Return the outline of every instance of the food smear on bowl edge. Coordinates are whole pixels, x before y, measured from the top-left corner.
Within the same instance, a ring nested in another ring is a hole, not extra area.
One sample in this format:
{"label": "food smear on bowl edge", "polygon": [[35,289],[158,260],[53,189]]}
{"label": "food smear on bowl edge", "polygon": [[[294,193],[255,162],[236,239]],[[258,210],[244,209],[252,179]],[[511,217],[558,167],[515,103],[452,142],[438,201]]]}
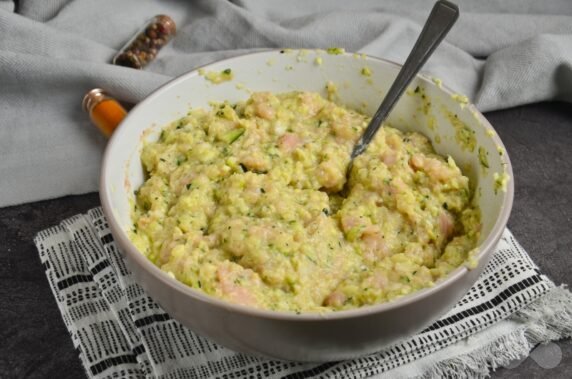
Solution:
{"label": "food smear on bowl edge", "polygon": [[140,156],[148,177],[135,195],[131,240],[154,264],[180,281],[209,295],[232,302],[265,309],[298,312],[323,312],[355,308],[389,301],[431,286],[457,267],[470,261],[478,240],[481,225],[479,209],[473,206],[469,182],[452,158],[437,155],[428,139],[419,133],[400,131],[385,124],[364,154],[356,158],[346,187],[346,170],[354,143],[369,123],[369,117],[311,92],[268,93],[256,91],[244,102],[213,104],[211,110],[191,109],[188,114],[164,128],[158,141],[146,143]]}
{"label": "food smear on bowl edge", "polygon": [[219,72],[217,71],[208,71],[201,69],[198,70],[199,75],[203,76],[205,79],[214,84],[219,84],[224,82],[233,80],[234,76],[230,68],[227,68]]}

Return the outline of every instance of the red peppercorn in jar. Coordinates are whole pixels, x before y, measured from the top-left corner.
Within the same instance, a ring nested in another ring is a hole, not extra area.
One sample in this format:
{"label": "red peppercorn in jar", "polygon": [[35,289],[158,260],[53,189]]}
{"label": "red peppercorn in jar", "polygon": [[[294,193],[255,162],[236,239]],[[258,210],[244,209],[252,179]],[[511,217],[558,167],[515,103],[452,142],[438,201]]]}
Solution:
{"label": "red peppercorn in jar", "polygon": [[139,69],[141,69],[154,59],[161,48],[169,42],[176,33],[176,24],[169,16],[163,15],[158,15],[149,20],[135,35],[114,57],[112,63],[117,65]]}

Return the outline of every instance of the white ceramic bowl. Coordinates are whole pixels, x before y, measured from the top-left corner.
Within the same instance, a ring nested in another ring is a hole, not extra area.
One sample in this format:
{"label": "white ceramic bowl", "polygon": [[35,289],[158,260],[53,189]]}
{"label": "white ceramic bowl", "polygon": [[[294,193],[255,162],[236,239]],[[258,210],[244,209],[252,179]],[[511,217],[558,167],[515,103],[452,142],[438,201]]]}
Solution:
{"label": "white ceramic bowl", "polygon": [[[476,201],[482,212],[482,234],[477,253],[478,265],[470,270],[462,266],[435,286],[387,303],[350,310],[323,314],[303,313],[299,315],[251,308],[226,302],[206,295],[183,284],[168,276],[139,253],[125,232],[132,226],[130,211],[134,192],[143,182],[143,172],[139,156],[144,141],[156,139],[161,127],[185,114],[190,107],[208,107],[209,101],[218,100],[236,101],[247,98],[250,91],[283,92],[297,90],[316,91],[325,94],[325,84],[331,80],[338,88],[339,102],[371,114],[375,111],[399,69],[399,65],[376,58],[352,54],[330,55],[323,51],[280,51],[276,50],[246,55],[214,63],[203,68],[207,71],[221,71],[230,67],[235,75],[234,80],[215,85],[206,80],[195,70],[177,78],[157,90],[132,110],[112,137],[104,156],[100,193],[102,204],[116,242],[124,254],[135,278],[169,314],[197,333],[234,350],[281,359],[304,361],[328,361],[345,359],[368,354],[401,338],[421,330],[447,311],[467,292],[485,266],[499,239],[509,217],[513,198],[513,180],[509,181],[505,191],[496,188],[494,174],[512,176],[512,169],[503,145],[491,126],[474,107],[463,102],[462,98],[440,85],[440,81],[419,75],[390,115],[389,123],[402,129],[422,132],[429,137],[438,153],[452,156],[470,178],[476,189]],[[477,144],[472,152],[457,143],[456,133],[464,126],[475,136]],[[479,151],[486,156],[489,168],[483,167],[479,158]],[[362,75],[364,66],[371,70],[371,76]],[[455,128],[448,113],[457,115]],[[419,96],[424,90],[425,100]]]}

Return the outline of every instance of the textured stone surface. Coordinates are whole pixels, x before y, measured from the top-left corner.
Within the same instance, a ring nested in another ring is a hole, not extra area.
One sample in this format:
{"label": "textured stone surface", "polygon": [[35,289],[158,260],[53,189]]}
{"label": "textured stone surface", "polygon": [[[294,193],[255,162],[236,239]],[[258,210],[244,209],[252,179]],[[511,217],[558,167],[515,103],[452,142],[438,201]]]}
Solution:
{"label": "textured stone surface", "polygon": [[0,209],[0,297],[0,378],[81,378],[85,375],[76,351],[68,334],[45,276],[33,239],[37,232],[58,223],[64,219],[99,205],[99,198],[97,194],[88,194]]}
{"label": "textured stone surface", "polygon": [[[81,378],[85,375],[49,288],[32,239],[38,231],[56,224],[65,218],[87,210],[99,204],[98,194],[86,194],[0,209],[0,324],[0,378]],[[544,272],[557,283],[572,284],[569,268],[572,261],[572,105],[560,103],[538,104],[490,113],[486,115],[498,132],[505,144],[513,163],[516,180],[516,197],[509,225],[514,234]],[[515,368],[496,370],[492,378],[570,378],[572,374],[572,342],[568,340],[556,343],[562,351],[562,362],[553,369],[545,369],[529,358]]]}

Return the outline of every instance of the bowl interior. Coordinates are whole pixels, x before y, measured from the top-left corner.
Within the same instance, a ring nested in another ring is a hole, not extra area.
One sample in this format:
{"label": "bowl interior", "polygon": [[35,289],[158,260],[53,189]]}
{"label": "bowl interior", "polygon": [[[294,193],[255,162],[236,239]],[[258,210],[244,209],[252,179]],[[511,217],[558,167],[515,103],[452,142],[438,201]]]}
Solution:
{"label": "bowl interior", "polygon": [[[247,99],[252,91],[286,92],[291,91],[315,91],[327,96],[326,85],[329,81],[336,89],[333,94],[337,102],[371,115],[377,108],[400,68],[397,64],[363,55],[347,54],[334,55],[321,51],[294,50],[284,51],[277,50],[246,55],[214,63],[204,67],[202,72],[232,70],[235,79],[215,85],[195,70],[174,80],[159,89],[132,110],[112,137],[105,154],[102,172],[102,200],[109,216],[124,232],[132,227],[131,212],[135,190],[143,183],[144,174],[139,157],[144,142],[157,139],[162,127],[187,113],[190,107],[209,107],[209,102],[227,100],[232,102]],[[482,229],[480,246],[489,246],[494,234],[499,235],[507,220],[512,201],[512,175],[510,163],[502,143],[490,125],[476,109],[467,103],[464,97],[444,88],[438,79],[418,76],[392,112],[388,123],[403,130],[418,131],[429,137],[438,153],[452,156],[473,184],[475,192],[474,200],[482,212]],[[511,177],[505,192],[501,187],[504,175]]]}

